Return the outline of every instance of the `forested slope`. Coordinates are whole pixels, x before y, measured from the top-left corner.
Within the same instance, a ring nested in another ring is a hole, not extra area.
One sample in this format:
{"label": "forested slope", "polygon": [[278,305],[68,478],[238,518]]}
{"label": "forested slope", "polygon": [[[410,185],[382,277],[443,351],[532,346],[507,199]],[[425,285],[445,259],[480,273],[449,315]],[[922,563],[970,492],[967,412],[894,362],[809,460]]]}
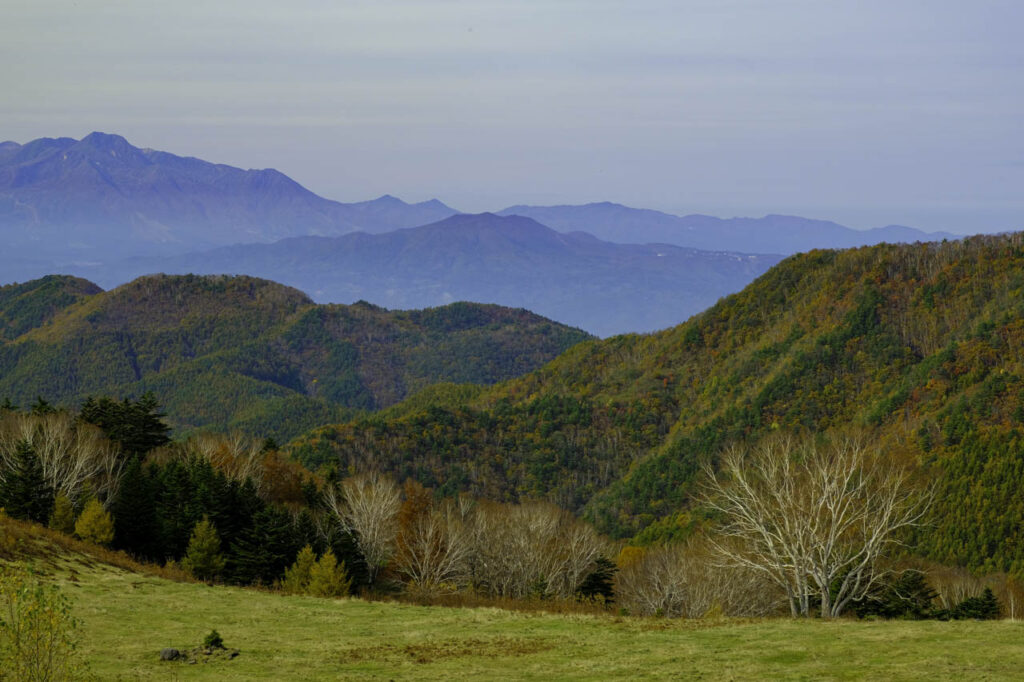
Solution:
{"label": "forested slope", "polygon": [[931,526],[920,532],[915,550],[940,561],[1001,570],[1024,568],[1024,545],[1016,541],[1024,529],[1024,352],[1024,237],[1012,235],[935,244],[883,245],[844,251],[814,251],[787,259],[746,288],[684,324],[661,333],[580,344],[536,372],[473,395],[458,396],[318,430],[293,443],[293,451],[309,464],[337,463],[344,467],[369,460],[449,492],[462,489],[500,500],[539,495],[586,514],[605,531],[627,537],[646,529],[647,539],[685,531],[698,467],[729,441],[759,438],[773,430],[861,429],[890,454],[919,464],[922,476],[936,480],[939,487]]}
{"label": "forested slope", "polygon": [[165,406],[171,423],[179,429],[209,427],[224,430],[237,427],[256,435],[286,438],[319,424],[337,420],[362,409],[375,409],[396,403],[411,392],[440,381],[489,384],[533,370],[588,335],[523,310],[464,303],[420,311],[389,311],[367,304],[320,306],[296,289],[249,277],[147,276],[105,293],[83,280],[56,277],[0,288],[0,396],[23,404],[38,397],[73,406],[90,394],[128,396],[153,391]]}

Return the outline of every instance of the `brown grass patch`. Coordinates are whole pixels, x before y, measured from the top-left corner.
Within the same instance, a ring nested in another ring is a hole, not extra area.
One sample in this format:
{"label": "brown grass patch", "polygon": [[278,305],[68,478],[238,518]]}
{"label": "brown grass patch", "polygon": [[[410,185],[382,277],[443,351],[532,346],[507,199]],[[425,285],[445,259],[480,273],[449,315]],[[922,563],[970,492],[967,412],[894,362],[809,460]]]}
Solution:
{"label": "brown grass patch", "polygon": [[382,661],[391,662],[404,660],[420,664],[432,663],[437,661],[471,657],[496,658],[528,655],[552,649],[554,645],[546,640],[506,637],[488,639],[471,638],[459,639],[431,640],[415,644],[403,645],[393,645],[389,644],[349,649],[341,653],[341,663],[350,663],[366,661]]}
{"label": "brown grass patch", "polygon": [[189,574],[174,566],[163,566],[141,562],[122,551],[117,551],[86,542],[36,523],[14,519],[0,512],[0,560],[31,562],[37,571],[48,572],[60,570],[67,572],[70,564],[71,574],[75,575],[74,564],[89,570],[100,565],[108,565],[131,572],[154,576],[177,582],[197,582]]}

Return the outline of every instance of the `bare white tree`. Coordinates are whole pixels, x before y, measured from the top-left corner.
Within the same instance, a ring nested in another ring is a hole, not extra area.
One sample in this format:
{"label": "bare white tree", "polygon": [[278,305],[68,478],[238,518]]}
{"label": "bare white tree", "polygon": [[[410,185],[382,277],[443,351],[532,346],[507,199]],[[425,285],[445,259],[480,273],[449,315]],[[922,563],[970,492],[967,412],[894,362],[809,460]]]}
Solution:
{"label": "bare white tree", "polygon": [[714,610],[729,616],[762,616],[777,612],[782,600],[778,587],[761,573],[742,566],[720,567],[700,541],[692,540],[685,543],[649,548],[622,565],[616,576],[616,598],[619,605],[636,615],[662,615],[668,617],[701,618]]}
{"label": "bare white tree", "polygon": [[124,462],[116,445],[110,442],[98,427],[76,421],[65,411],[43,415],[7,413],[0,420],[0,480],[4,479],[12,464],[18,443],[23,441],[30,444],[39,460],[45,480],[54,491],[62,492],[75,502],[88,490],[106,500],[112,499],[117,490],[123,470]]}
{"label": "bare white tree", "polygon": [[410,520],[407,526],[403,528],[394,561],[396,567],[409,581],[414,588],[431,592],[447,582],[456,585],[464,582],[470,549],[469,540],[459,509],[452,500],[445,501]]}
{"label": "bare white tree", "polygon": [[397,515],[401,505],[399,489],[392,479],[379,473],[369,473],[345,479],[341,484],[340,490],[328,485],[324,491],[324,499],[328,508],[348,531],[352,532],[367,564],[368,577],[372,583],[380,571],[394,555],[397,530]]}
{"label": "bare white tree", "polygon": [[748,452],[735,447],[724,454],[719,475],[708,468],[705,502],[726,519],[715,547],[730,564],[764,572],[786,592],[793,615],[808,615],[812,595],[820,598],[822,618],[836,618],[851,601],[863,598],[885,572],[879,563],[889,548],[898,542],[901,531],[920,523],[931,499],[931,492],[920,492],[911,487],[909,470],[866,447],[861,439],[839,437],[827,446],[818,446],[812,441],[773,436]]}
{"label": "bare white tree", "polygon": [[474,587],[495,596],[521,598],[531,596],[571,598],[604,553],[605,543],[592,527],[554,505],[540,502],[529,502],[518,505],[506,505],[490,502],[477,502],[472,509],[472,516],[467,520],[466,533],[471,548],[468,563]]}
{"label": "bare white tree", "polygon": [[186,443],[184,450],[186,455],[197,455],[208,460],[213,467],[223,473],[230,479],[242,482],[249,478],[260,494],[264,483],[264,454],[262,441],[237,432],[228,435],[212,434],[202,434],[189,439]]}

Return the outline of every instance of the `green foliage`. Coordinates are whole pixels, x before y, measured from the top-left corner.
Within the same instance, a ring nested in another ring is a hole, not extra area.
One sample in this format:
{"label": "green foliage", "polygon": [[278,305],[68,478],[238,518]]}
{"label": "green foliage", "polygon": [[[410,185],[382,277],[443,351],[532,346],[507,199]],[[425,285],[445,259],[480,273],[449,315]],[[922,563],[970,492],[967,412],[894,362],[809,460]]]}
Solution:
{"label": "green foliage", "polygon": [[221,542],[216,530],[208,517],[204,516],[202,520],[197,523],[193,531],[184,557],[181,563],[182,568],[197,578],[207,581],[212,581],[222,572],[225,566],[225,560],[221,553]]}
{"label": "green foliage", "polygon": [[233,581],[245,584],[257,583],[269,586],[279,578],[305,538],[298,532],[291,513],[282,507],[269,506],[253,514],[251,523],[241,530],[230,545],[231,551],[228,560],[228,573]]}
{"label": "green foliage", "polygon": [[283,592],[290,594],[302,594],[306,593],[310,580],[311,571],[316,562],[316,555],[311,545],[306,545],[299,552],[294,563],[285,572],[281,585]]}
{"label": "green foliage", "polygon": [[21,284],[13,284],[0,287],[0,342],[14,339],[23,334],[48,322],[60,311],[85,298],[101,292],[100,288],[88,281],[70,276],[52,275]]}
{"label": "green foliage", "polygon": [[863,601],[855,604],[854,609],[858,617],[876,616],[889,619],[921,620],[940,616],[933,605],[938,594],[932,589],[923,573],[915,570],[908,570],[883,582],[878,590]]}
{"label": "green foliage", "polygon": [[351,589],[352,581],[346,571],[344,562],[339,562],[330,548],[318,559],[311,545],[306,545],[299,552],[294,563],[285,572],[281,585],[283,591],[290,594],[306,594],[323,597],[337,597],[347,595]]}
{"label": "green foliage", "polygon": [[954,607],[950,613],[950,617],[957,620],[973,619],[978,620],[991,620],[1000,618],[1000,605],[991,588],[986,587],[981,596],[967,598]]}
{"label": "green foliage", "polygon": [[207,649],[221,649],[225,648],[222,636],[221,636],[215,628],[203,638],[203,647]]}
{"label": "green foliage", "polygon": [[[1024,343],[1024,237],[1011,235],[936,244],[887,245],[844,251],[817,251],[788,258],[747,288],[678,327],[647,336],[632,335],[579,344],[539,370],[485,390],[432,405],[414,398],[383,413],[316,430],[292,442],[290,452],[312,467],[332,467],[345,471],[372,457],[400,480],[411,477],[448,495],[464,489],[477,496],[507,501],[522,496],[547,498],[594,521],[603,532],[629,538],[658,521],[643,542],[686,535],[701,516],[692,506],[702,462],[713,463],[722,446],[737,440],[755,441],[779,428],[816,432],[853,427],[873,429],[872,437],[892,456],[920,463],[920,476],[939,485],[929,525],[909,539],[915,552],[941,562],[986,571],[1024,572],[1024,521],[1024,363],[1018,350]],[[682,512],[692,514],[683,526],[670,521]]]}
{"label": "green foliage", "polygon": [[328,549],[316,562],[310,569],[307,593],[313,596],[326,597],[338,597],[347,595],[351,587],[351,580],[348,576],[343,562],[339,563],[332,550]]}
{"label": "green foliage", "polygon": [[26,571],[13,567],[0,567],[0,677],[27,682],[34,681],[87,679],[88,675],[86,666],[76,653],[79,623],[71,614],[69,601],[56,586],[46,586]]}
{"label": "green foliage", "polygon": [[137,457],[141,456],[153,449],[169,442],[168,433],[170,429],[163,421],[164,414],[159,411],[157,400],[152,393],[147,393],[135,401],[126,398],[121,403],[105,397],[97,398],[89,396],[79,410],[79,419],[100,427],[109,440],[120,445],[123,453]]}
{"label": "green foliage", "polygon": [[109,545],[114,537],[114,522],[112,517],[98,500],[93,498],[86,503],[74,526],[75,534],[85,541],[100,545]]}
{"label": "green foliage", "polygon": [[75,532],[75,524],[76,520],[74,507],[70,499],[64,493],[58,493],[55,499],[53,512],[50,517],[48,524],[50,528],[69,535]]}
{"label": "green foliage", "polygon": [[14,461],[4,474],[3,479],[0,483],[0,504],[5,510],[7,514],[15,518],[45,523],[49,518],[53,505],[54,494],[44,478],[42,466],[31,444],[23,439],[16,446]]}
{"label": "green foliage", "polygon": [[[160,276],[144,277],[111,291],[66,300],[53,292],[53,313],[22,315],[18,296],[0,287],[0,393],[23,402],[42,393],[63,406],[85,400],[83,419],[100,425],[130,453],[139,453],[157,445],[162,433],[149,427],[162,423],[154,405],[86,399],[93,394],[142,395],[150,391],[161,396],[170,424],[178,430],[245,428],[255,435],[287,439],[318,425],[350,418],[357,411],[392,405],[413,392],[440,381],[493,383],[537,368],[589,335],[521,310],[466,303],[421,312],[389,311],[372,306],[315,305],[297,290],[249,277]],[[18,317],[17,329],[5,335],[4,315]],[[49,287],[38,284],[35,295],[44,300]]]}

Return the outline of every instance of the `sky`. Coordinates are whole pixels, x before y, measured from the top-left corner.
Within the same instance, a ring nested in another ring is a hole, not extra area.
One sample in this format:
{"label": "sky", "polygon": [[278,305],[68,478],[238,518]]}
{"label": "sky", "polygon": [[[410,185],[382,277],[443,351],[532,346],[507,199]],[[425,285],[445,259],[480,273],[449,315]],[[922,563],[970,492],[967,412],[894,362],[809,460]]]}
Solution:
{"label": "sky", "polygon": [[605,200],[680,214],[702,213],[726,217],[780,213],[830,219],[859,229],[894,224],[964,233],[1024,228],[1024,3],[1019,0],[385,0],[156,0],[4,0],[0,43],[0,138],[23,142],[40,137],[81,137],[94,130],[123,135],[133,144],[247,168],[277,168],[320,195],[341,201],[360,201],[388,193],[412,202],[436,197],[463,211],[497,210],[513,204],[574,204]]}

